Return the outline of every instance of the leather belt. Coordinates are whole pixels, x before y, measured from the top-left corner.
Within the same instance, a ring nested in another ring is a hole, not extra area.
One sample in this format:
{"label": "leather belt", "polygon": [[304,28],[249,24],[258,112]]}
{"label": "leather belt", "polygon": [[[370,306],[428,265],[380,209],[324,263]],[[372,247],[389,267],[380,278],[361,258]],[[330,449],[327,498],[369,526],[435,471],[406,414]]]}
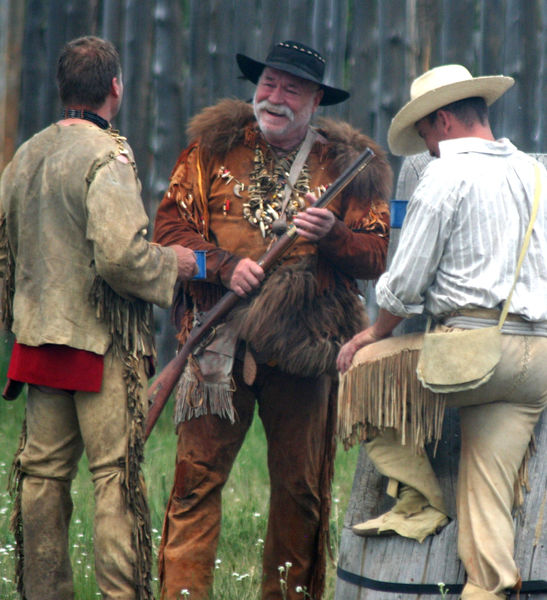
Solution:
{"label": "leather belt", "polygon": [[[466,317],[479,318],[499,321],[501,311],[496,309],[476,308],[478,309],[459,309],[450,313],[450,314],[444,316],[443,320],[452,317],[462,316]],[[507,313],[506,321],[522,322],[526,323],[530,323],[520,315],[513,313]]]}

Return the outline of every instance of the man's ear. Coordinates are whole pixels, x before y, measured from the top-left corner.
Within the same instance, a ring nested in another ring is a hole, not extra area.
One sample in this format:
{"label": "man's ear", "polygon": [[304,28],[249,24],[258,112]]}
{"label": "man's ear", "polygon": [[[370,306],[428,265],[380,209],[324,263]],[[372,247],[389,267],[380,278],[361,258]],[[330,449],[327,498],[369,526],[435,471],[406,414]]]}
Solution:
{"label": "man's ear", "polygon": [[319,104],[322,99],[324,94],[324,90],[320,88],[317,92],[315,97],[313,106],[313,110],[315,113],[315,111],[319,105]]}
{"label": "man's ear", "polygon": [[454,115],[450,112],[439,108],[436,112],[436,123],[437,125],[443,133],[447,133],[451,128],[453,124]]}
{"label": "man's ear", "polygon": [[111,93],[115,98],[119,98],[122,92],[123,87],[122,86],[121,81],[116,77],[115,76],[112,80],[111,87]]}

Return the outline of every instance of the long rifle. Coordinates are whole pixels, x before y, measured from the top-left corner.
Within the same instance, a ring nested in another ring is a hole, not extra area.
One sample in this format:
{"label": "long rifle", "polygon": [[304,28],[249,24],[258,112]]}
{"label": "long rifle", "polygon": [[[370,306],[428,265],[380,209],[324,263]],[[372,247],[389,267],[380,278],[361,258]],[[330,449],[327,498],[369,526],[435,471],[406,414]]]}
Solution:
{"label": "long rifle", "polygon": [[[158,418],[183,371],[186,361],[193,350],[209,333],[214,325],[230,312],[241,298],[232,291],[227,291],[214,307],[199,317],[198,321],[194,325],[185,343],[177,354],[163,369],[150,387],[148,395],[150,406],[146,423],[145,440],[148,438]],[[318,199],[313,206],[320,208],[326,207],[353,179],[357,174],[363,170],[376,155],[369,147],[336,179]],[[296,225],[290,224],[286,231],[277,239],[271,247],[257,262],[266,272],[279,260],[292,245],[297,238]]]}

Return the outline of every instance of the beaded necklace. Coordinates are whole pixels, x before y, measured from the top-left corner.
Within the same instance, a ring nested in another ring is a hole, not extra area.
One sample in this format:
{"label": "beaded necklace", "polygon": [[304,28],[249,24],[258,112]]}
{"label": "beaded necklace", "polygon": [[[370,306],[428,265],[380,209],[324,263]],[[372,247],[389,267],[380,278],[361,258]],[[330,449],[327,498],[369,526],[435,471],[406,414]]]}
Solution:
{"label": "beaded necklace", "polygon": [[276,156],[273,150],[269,148],[268,165],[264,153],[258,144],[255,149],[253,170],[250,174],[249,201],[243,204],[243,215],[250,225],[259,228],[263,237],[273,236],[272,227],[273,223],[284,217],[289,221],[306,206],[304,196],[310,189],[310,176],[308,166],[304,164],[292,189],[290,197],[284,211],[282,207],[285,187],[288,181],[290,169],[298,150],[298,148],[281,157]]}
{"label": "beaded necklace", "polygon": [[90,121],[98,126],[102,129],[107,130],[110,126],[107,120],[95,113],[84,109],[64,108],[62,111],[61,115],[63,119],[77,118]]}

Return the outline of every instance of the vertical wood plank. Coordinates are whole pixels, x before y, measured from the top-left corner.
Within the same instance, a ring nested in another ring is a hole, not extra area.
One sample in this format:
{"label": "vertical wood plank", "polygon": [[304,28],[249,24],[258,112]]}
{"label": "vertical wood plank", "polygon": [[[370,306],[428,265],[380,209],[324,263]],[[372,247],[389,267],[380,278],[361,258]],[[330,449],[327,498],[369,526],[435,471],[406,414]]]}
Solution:
{"label": "vertical wood plank", "polygon": [[536,136],[538,120],[541,110],[547,107],[545,99],[541,99],[536,92],[541,79],[534,77],[539,71],[542,41],[541,36],[542,29],[540,5],[535,1],[522,3],[515,0],[510,0],[508,8],[508,14],[513,14],[516,21],[510,25],[515,30],[511,32],[512,43],[518,46],[508,49],[519,53],[522,58],[514,75],[517,79],[516,87],[513,93],[513,102],[506,103],[504,113],[503,127],[501,134],[510,137],[518,147],[524,147],[529,151],[540,151]]}
{"label": "vertical wood plank", "polygon": [[537,83],[535,93],[538,99],[538,114],[537,127],[533,137],[536,146],[535,151],[539,152],[547,150],[547,3],[543,0],[538,0],[539,8],[539,16],[538,35],[540,39],[539,46],[538,72],[533,76]]}
{"label": "vertical wood plank", "polygon": [[416,70],[417,76],[431,68],[442,64],[440,36],[442,24],[442,1],[436,0],[416,0],[415,10],[416,18],[415,32],[416,34],[414,51],[416,63]]}
{"label": "vertical wood plank", "polygon": [[99,36],[112,42],[118,47],[119,40],[121,39],[121,18],[122,4],[117,0],[103,0],[102,7],[102,12],[99,18]]}
{"label": "vertical wood plank", "polygon": [[348,102],[348,108],[347,117],[350,122],[385,146],[385,140],[377,140],[379,102],[380,98],[379,87],[378,60],[378,2],[374,0],[360,1],[356,0],[351,3],[350,28],[348,34],[347,89],[352,94]]}
{"label": "vertical wood plank", "polygon": [[38,0],[28,0],[24,29],[21,84],[21,114],[19,120],[19,126],[18,145],[43,127],[46,122],[43,108],[46,104],[46,98],[50,86],[55,86],[55,81],[51,81],[48,77],[47,56],[48,58],[45,32],[47,20],[47,4]]}
{"label": "vertical wood plank", "polygon": [[[124,135],[128,138],[134,151],[137,164],[140,168],[148,164],[148,152],[150,85],[150,80],[152,19],[150,17],[152,5],[152,0],[125,0],[124,6],[122,38],[120,46],[124,88],[124,97],[121,109],[114,121]],[[148,195],[147,190],[143,188],[143,195],[145,202]],[[145,173],[141,173],[142,180],[146,181]]]}
{"label": "vertical wood plank", "polygon": [[[406,0],[395,0],[388,3],[379,2],[379,26],[381,33],[381,38],[379,42],[379,53],[378,66],[379,76],[378,80],[381,93],[378,106],[376,139],[387,149],[387,134],[392,117],[402,106],[399,82],[405,79],[405,49],[408,45],[406,18]],[[392,156],[392,162],[397,170],[401,160]]]}
{"label": "vertical wood plank", "polygon": [[24,3],[16,0],[6,0],[0,4],[0,14],[1,22],[9,24],[0,31],[0,136],[1,143],[0,148],[0,174],[4,167],[11,159],[16,149],[20,101],[21,64],[25,9]]}
{"label": "vertical wood plank", "polygon": [[153,13],[154,44],[152,49],[151,64],[150,146],[151,156],[147,185],[149,192],[147,211],[149,215],[154,216],[168,184],[169,176],[178,156],[185,144],[184,122],[182,116],[183,99],[185,91],[183,85],[180,66],[184,60],[182,41],[178,24],[181,20],[180,3],[176,0],[157,0]]}
{"label": "vertical wood plank", "polygon": [[496,135],[504,135],[511,139],[518,145],[522,139],[522,130],[524,126],[524,118],[522,102],[522,85],[526,64],[525,53],[521,51],[529,43],[522,38],[524,4],[514,0],[506,0],[504,54],[504,74],[510,75],[516,79],[516,85],[495,104],[502,103],[495,108],[502,111],[502,117],[499,124],[499,131]]}
{"label": "vertical wood plank", "polygon": [[[480,0],[480,38],[479,71],[481,75],[494,74],[511,74],[506,68],[504,55],[505,29],[505,0]],[[507,98],[513,98],[514,90],[508,92],[490,108],[490,119],[495,135],[501,135],[501,125],[500,121]],[[503,134],[509,136],[509,132]]]}
{"label": "vertical wood plank", "polygon": [[464,65],[474,73],[476,65],[476,46],[475,42],[480,16],[476,0],[460,0],[456,2],[448,0],[442,0],[442,19],[441,34],[442,42],[440,50],[440,63],[445,64],[459,63]]}
{"label": "vertical wood plank", "polygon": [[[313,9],[310,13],[309,23],[311,27],[307,40],[303,38],[298,40],[310,45],[321,53],[326,62],[325,67],[324,82],[328,85],[339,88],[347,89],[346,72],[347,30],[347,2],[333,2],[333,0],[321,0],[313,4]],[[348,101],[340,104],[321,108],[321,116],[336,117],[346,116],[348,112]]]}

